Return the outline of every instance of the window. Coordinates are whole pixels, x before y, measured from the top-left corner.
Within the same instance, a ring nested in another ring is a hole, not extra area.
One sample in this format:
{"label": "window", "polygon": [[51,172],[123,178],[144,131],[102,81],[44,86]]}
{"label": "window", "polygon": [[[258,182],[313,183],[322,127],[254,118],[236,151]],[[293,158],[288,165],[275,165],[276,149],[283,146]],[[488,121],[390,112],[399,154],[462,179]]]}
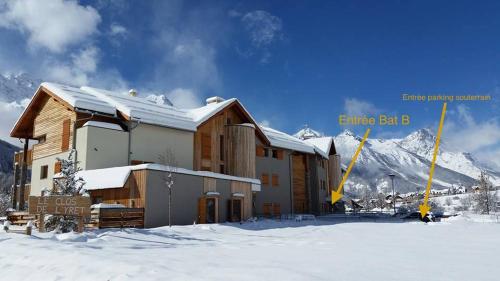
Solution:
{"label": "window", "polygon": [[46,136],[44,133],[44,135],[37,137],[38,143],[38,144],[42,144],[46,142]]}
{"label": "window", "polygon": [[278,203],[274,203],[273,206],[273,215],[276,216],[280,216],[281,214],[280,204]]}
{"label": "window", "polygon": [[71,120],[69,119],[67,119],[63,121],[62,136],[61,149],[62,151],[66,151],[69,149],[70,139],[70,132]]}
{"label": "window", "polygon": [[264,157],[265,155],[265,150],[266,150],[263,146],[259,145],[257,145],[256,148],[256,156],[260,157]]}
{"label": "window", "polygon": [[276,159],[281,160],[283,159],[283,150],[273,149],[272,150],[272,157]]}
{"label": "window", "polygon": [[265,148],[264,149],[264,157],[269,157],[269,149]]}
{"label": "window", "polygon": [[211,138],[210,134],[202,133],[201,136],[201,153],[202,159],[206,159],[211,160]]}
{"label": "window", "polygon": [[222,135],[220,135],[219,140],[220,157],[220,160],[223,161],[224,161],[224,136]]}
{"label": "window", "polygon": [[59,161],[55,163],[54,168],[54,174],[60,173],[61,171],[61,162]]}
{"label": "window", "polygon": [[231,122],[231,118],[227,118],[226,120],[226,124],[229,124],[227,125],[233,124]]}
{"label": "window", "polygon": [[48,176],[48,165],[43,165],[45,166],[41,166],[40,179],[46,179]]}
{"label": "window", "polygon": [[219,172],[222,174],[224,174],[225,173],[224,164],[220,164],[219,168]]}
{"label": "window", "polygon": [[269,185],[269,175],[267,173],[263,173],[261,177],[261,184],[264,185]]}
{"label": "window", "polygon": [[279,186],[279,175],[277,174],[272,174],[272,186],[274,187]]}
{"label": "window", "polygon": [[264,203],[263,206],[263,212],[264,216],[269,216],[271,215],[272,205],[274,204],[270,203]]}

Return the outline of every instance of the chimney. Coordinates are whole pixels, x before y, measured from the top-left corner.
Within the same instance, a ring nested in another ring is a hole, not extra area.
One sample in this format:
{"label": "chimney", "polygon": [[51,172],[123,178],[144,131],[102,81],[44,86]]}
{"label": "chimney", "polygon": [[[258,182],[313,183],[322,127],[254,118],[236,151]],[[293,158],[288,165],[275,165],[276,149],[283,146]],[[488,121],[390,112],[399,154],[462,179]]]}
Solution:
{"label": "chimney", "polygon": [[129,92],[129,96],[134,97],[138,96],[137,95],[137,91],[134,89],[130,89]]}
{"label": "chimney", "polygon": [[210,97],[206,99],[206,103],[207,105],[215,103],[219,103],[225,101],[225,99],[221,97],[215,96],[214,97]]}

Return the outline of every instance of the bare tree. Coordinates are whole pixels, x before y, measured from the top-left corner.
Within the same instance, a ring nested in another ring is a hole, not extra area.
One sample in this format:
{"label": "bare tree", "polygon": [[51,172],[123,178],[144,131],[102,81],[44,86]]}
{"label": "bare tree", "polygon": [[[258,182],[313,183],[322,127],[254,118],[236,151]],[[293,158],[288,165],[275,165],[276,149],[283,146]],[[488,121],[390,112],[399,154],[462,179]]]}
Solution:
{"label": "bare tree", "polygon": [[473,200],[475,204],[474,209],[477,213],[488,214],[493,210],[495,202],[494,197],[492,185],[490,181],[488,176],[485,171],[481,171],[478,179],[478,183],[479,187],[473,197]]}
{"label": "bare tree", "polygon": [[168,217],[169,227],[171,227],[172,223],[171,217],[172,211],[171,205],[172,207],[172,189],[175,182],[174,175],[177,169],[177,162],[174,154],[171,149],[166,149],[163,153],[159,155],[159,163],[165,166],[166,171],[163,175],[163,180],[165,184],[168,189]]}

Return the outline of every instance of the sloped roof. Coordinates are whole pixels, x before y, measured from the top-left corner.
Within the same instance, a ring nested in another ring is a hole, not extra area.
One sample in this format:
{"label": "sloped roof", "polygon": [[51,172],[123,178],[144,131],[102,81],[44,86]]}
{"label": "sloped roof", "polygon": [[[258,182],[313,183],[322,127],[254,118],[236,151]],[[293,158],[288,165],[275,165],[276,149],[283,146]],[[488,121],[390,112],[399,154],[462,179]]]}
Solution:
{"label": "sloped roof", "polygon": [[314,146],[303,141],[295,137],[280,131],[267,127],[261,126],[261,127],[268,138],[269,138],[271,146],[288,149],[296,151],[314,154],[315,152]]}
{"label": "sloped roof", "polygon": [[172,106],[157,104],[142,98],[133,97],[126,95],[105,90],[88,87],[81,87],[82,90],[93,94],[100,99],[114,105],[116,109],[126,116],[129,119],[138,120],[142,123],[152,124],[169,127],[193,131],[196,131],[196,125],[186,110],[180,109]]}
{"label": "sloped roof", "polygon": [[76,175],[76,177],[81,177],[85,182],[84,188],[87,190],[108,189],[113,188],[123,188],[132,171],[139,170],[173,171],[171,173],[183,174],[220,179],[230,180],[251,183],[253,191],[260,191],[260,185],[261,183],[259,179],[247,178],[228,175],[205,171],[195,171],[187,169],[175,167],[171,167],[159,164],[140,164],[142,165],[137,165],[99,169],[79,171]]}
{"label": "sloped roof", "polygon": [[332,145],[334,150],[333,153],[336,153],[334,145],[334,142],[333,137],[321,137],[317,138],[312,138],[304,140],[307,143],[313,145],[316,149],[317,152],[321,154],[325,157],[326,157],[327,159],[331,152],[332,147]]}
{"label": "sloped roof", "polygon": [[[34,118],[33,113],[37,108],[36,101],[41,100],[48,95],[52,96],[70,109],[75,110],[83,110],[105,114],[118,117],[118,113],[125,118],[135,120],[143,123],[156,125],[191,131],[196,131],[197,127],[225,108],[234,105],[252,122],[256,125],[255,120],[239,101],[235,98],[216,103],[211,103],[202,107],[194,109],[182,109],[165,104],[158,104],[143,98],[130,96],[116,92],[84,86],[79,88],[62,84],[43,82],[33,97],[29,105],[22,114],[11,132],[11,136],[16,137],[32,137],[29,132],[30,130],[26,124],[22,125],[22,120],[29,123]],[[267,143],[268,139],[258,126],[256,129],[259,136]]]}

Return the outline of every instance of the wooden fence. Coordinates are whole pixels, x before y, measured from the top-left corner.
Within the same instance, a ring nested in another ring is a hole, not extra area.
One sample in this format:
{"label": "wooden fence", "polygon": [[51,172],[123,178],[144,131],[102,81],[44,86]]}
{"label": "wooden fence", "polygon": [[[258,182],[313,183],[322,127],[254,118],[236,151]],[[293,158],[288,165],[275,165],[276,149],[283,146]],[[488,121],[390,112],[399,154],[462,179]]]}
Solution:
{"label": "wooden fence", "polygon": [[97,208],[91,210],[91,217],[89,226],[97,228],[144,228],[144,208]]}
{"label": "wooden fence", "polygon": [[9,212],[7,215],[7,220],[11,222],[12,225],[25,225],[29,222],[27,221],[32,221],[35,225],[37,222],[37,216],[24,211],[16,211],[14,212]]}

